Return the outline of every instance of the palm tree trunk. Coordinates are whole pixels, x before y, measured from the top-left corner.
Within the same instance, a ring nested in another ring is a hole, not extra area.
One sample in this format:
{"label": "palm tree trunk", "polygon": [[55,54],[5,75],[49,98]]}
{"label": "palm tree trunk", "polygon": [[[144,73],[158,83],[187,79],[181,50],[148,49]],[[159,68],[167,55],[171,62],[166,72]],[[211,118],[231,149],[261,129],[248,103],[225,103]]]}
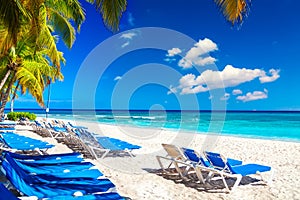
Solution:
{"label": "palm tree trunk", "polygon": [[0,84],[0,91],[1,91],[9,76],[11,72],[11,71],[12,70],[8,69],[5,75]]}
{"label": "palm tree trunk", "polygon": [[12,113],[14,110],[14,102],[16,95],[19,85],[19,83],[18,81],[16,88],[15,88],[13,96],[11,100],[11,109],[10,109]]}
{"label": "palm tree trunk", "polygon": [[11,89],[14,83],[15,79],[15,74],[13,74],[12,78],[11,78],[8,86],[5,93],[4,94],[1,99],[0,112],[0,117],[1,115],[0,121],[4,119],[4,118],[1,117],[4,116],[4,110],[8,100],[9,95],[11,91]]}

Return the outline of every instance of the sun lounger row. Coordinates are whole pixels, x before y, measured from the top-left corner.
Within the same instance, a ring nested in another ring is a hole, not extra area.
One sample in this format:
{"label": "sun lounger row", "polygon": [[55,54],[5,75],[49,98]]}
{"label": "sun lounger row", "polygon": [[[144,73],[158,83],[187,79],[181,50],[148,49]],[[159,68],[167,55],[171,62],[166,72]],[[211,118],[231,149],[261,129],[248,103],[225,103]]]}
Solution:
{"label": "sun lounger row", "polygon": [[[61,199],[125,199],[116,192],[115,185],[108,179],[104,177],[102,173],[90,162],[86,162],[77,154],[63,154],[36,156],[27,156],[4,151],[2,157],[2,162],[1,169],[2,171],[10,182],[18,191],[26,196],[33,196],[38,198]],[[5,192],[6,192],[2,185],[0,189]]]}
{"label": "sun lounger row", "polygon": [[4,121],[0,122],[0,132],[15,131],[16,129],[15,130],[16,123],[13,121]]}
{"label": "sun lounger row", "polygon": [[[176,170],[182,178],[186,173],[187,175],[188,170],[193,169],[196,173],[197,177],[201,183],[209,182],[214,177],[222,179],[227,192],[231,191],[230,190],[226,180],[227,177],[236,179],[232,189],[233,190],[239,185],[243,176],[254,175],[259,175],[262,181],[267,184],[272,181],[274,169],[269,166],[262,165],[256,164],[244,164],[242,161],[224,157],[220,154],[206,151],[201,155],[192,149],[185,148],[181,148],[171,144],[162,144],[163,148],[167,152],[167,156],[157,156],[157,159],[161,168],[165,171],[173,165],[174,165]],[[270,172],[269,179],[267,180],[262,176],[261,172]],[[167,160],[171,162],[167,168],[164,167],[162,160]],[[203,172],[207,172],[208,176],[204,179]],[[182,170],[182,166],[184,166]]]}
{"label": "sun lounger row", "polygon": [[96,159],[103,158],[110,155],[117,156],[115,155],[122,156],[128,155],[132,157],[134,156],[132,152],[134,150],[142,148],[137,145],[131,144],[125,141],[110,137],[98,136],[88,131],[87,127],[81,126],[76,126],[69,122],[67,123],[55,120],[53,123],[35,121],[35,130],[44,136],[51,137],[56,139],[61,142],[63,142],[75,151],[79,151],[89,157],[89,155]]}
{"label": "sun lounger row", "polygon": [[11,132],[8,132],[4,133],[0,133],[0,149],[4,150],[8,150],[9,149],[13,151],[36,151],[40,153],[40,154],[44,154],[48,149],[54,147],[54,145],[47,143],[49,142],[44,142],[40,140],[38,140],[28,137],[24,136]]}

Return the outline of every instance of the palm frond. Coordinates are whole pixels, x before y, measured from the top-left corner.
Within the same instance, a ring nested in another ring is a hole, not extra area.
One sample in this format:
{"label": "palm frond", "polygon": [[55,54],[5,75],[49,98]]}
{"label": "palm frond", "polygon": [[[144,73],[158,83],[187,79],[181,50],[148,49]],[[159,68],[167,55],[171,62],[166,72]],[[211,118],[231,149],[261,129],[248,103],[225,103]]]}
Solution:
{"label": "palm frond", "polygon": [[243,21],[247,16],[250,10],[251,0],[214,0],[220,10],[224,16],[226,20],[233,24],[241,24]]}
{"label": "palm frond", "polygon": [[23,95],[28,89],[28,91],[37,101],[41,106],[44,106],[43,95],[43,89],[38,78],[26,67],[21,67],[16,73],[16,77],[19,81],[19,82],[22,87],[22,91]]}
{"label": "palm frond", "polygon": [[113,31],[117,31],[119,30],[119,26],[120,20],[124,11],[126,10],[127,2],[127,0],[87,0],[87,2],[94,4],[94,5],[98,11],[102,14],[103,21],[106,27]]}
{"label": "palm frond", "polygon": [[0,21],[7,29],[8,33],[7,37],[7,41],[10,41],[6,44],[11,44],[13,45],[17,43],[17,37],[19,30],[21,22],[21,18],[29,18],[30,16],[27,11],[23,6],[22,2],[18,0],[0,0]]}
{"label": "palm frond", "polygon": [[[78,0],[59,1],[47,0],[45,2],[45,4],[49,11],[50,10],[55,10],[61,15],[69,20],[75,21],[74,22],[76,28],[79,32],[81,26],[85,19],[85,13],[83,8]],[[50,12],[48,15],[51,16]]]}
{"label": "palm frond", "polygon": [[48,12],[50,13],[49,17],[49,21],[48,21],[52,27],[53,25],[54,30],[62,36],[62,39],[66,45],[70,48],[71,48],[75,40],[75,30],[71,23],[66,19],[68,18],[63,17],[60,13],[55,10],[50,9]]}

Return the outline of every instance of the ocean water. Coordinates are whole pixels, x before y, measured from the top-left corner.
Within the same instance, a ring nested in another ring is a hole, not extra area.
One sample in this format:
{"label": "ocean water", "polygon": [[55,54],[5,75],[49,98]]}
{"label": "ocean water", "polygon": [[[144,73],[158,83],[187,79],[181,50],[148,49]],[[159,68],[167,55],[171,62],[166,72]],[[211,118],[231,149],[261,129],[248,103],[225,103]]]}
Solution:
{"label": "ocean water", "polygon": [[[300,112],[266,112],[258,111],[254,112],[242,111],[213,112],[207,111],[112,111],[108,110],[86,111],[56,110],[50,110],[48,117],[53,118],[76,120],[105,123],[108,124],[116,124],[139,127],[150,128],[162,128],[182,131],[203,133],[210,132],[220,133],[224,135],[229,135],[243,137],[260,138],[282,140],[289,140],[300,141]],[[45,117],[45,110],[25,110],[36,113],[39,117]]]}

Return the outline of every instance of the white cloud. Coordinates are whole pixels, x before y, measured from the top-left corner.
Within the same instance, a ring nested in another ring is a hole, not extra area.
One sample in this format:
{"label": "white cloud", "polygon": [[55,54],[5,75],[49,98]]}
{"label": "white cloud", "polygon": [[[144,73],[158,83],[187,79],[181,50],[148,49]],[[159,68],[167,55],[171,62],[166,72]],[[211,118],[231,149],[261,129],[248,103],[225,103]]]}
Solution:
{"label": "white cloud", "polygon": [[261,83],[272,82],[278,79],[280,76],[279,74],[280,70],[271,69],[270,68],[269,73],[271,76],[267,76],[266,73],[262,76],[259,78],[259,79]]}
{"label": "white cloud", "polygon": [[123,48],[129,45],[131,43],[129,42],[130,41],[126,42],[121,46]]}
{"label": "white cloud", "polygon": [[114,81],[117,81],[122,79],[122,77],[120,76],[116,76],[114,79]]}
{"label": "white cloud", "polygon": [[252,101],[261,99],[265,99],[268,98],[268,92],[265,88],[264,91],[255,91],[251,93],[252,92],[248,92],[246,95],[240,96],[239,96],[235,99],[245,102]]}
{"label": "white cloud", "polygon": [[203,92],[210,90],[221,88],[233,87],[239,85],[243,83],[252,81],[256,78],[265,77],[266,75],[265,71],[260,69],[256,69],[236,68],[228,64],[223,70],[224,71],[219,71],[207,70],[202,73],[197,77],[193,74],[188,74],[182,77],[179,81],[180,85],[177,87],[181,89],[181,94],[189,94]]}
{"label": "white cloud", "polygon": [[219,99],[225,101],[228,100],[230,98],[230,94],[229,93],[225,93],[224,96],[223,96]]}
{"label": "white cloud", "polygon": [[201,40],[192,47],[186,54],[178,63],[178,65],[184,68],[191,68],[193,65],[198,66],[204,66],[210,64],[212,64],[216,62],[216,59],[208,55],[211,52],[218,50],[218,48],[216,44],[212,41],[210,39],[204,38],[206,39]]}
{"label": "white cloud", "polygon": [[177,88],[172,86],[172,84],[169,88],[169,91],[167,92],[168,96],[170,94],[177,93]]}
{"label": "white cloud", "polygon": [[232,92],[233,95],[238,95],[244,93],[239,89],[234,89]]}
{"label": "white cloud", "polygon": [[173,48],[169,50],[168,51],[167,57],[168,55],[168,57],[172,57],[182,52],[179,48]]}
{"label": "white cloud", "polygon": [[134,32],[128,32],[123,34],[119,37],[125,40],[127,41],[121,45],[121,48],[123,48],[129,45],[130,44],[130,40],[132,40],[134,36],[135,37],[137,34]]}
{"label": "white cloud", "polygon": [[129,33],[125,33],[120,36],[120,38],[127,39],[131,39],[138,34],[134,33],[135,32],[127,32]]}

